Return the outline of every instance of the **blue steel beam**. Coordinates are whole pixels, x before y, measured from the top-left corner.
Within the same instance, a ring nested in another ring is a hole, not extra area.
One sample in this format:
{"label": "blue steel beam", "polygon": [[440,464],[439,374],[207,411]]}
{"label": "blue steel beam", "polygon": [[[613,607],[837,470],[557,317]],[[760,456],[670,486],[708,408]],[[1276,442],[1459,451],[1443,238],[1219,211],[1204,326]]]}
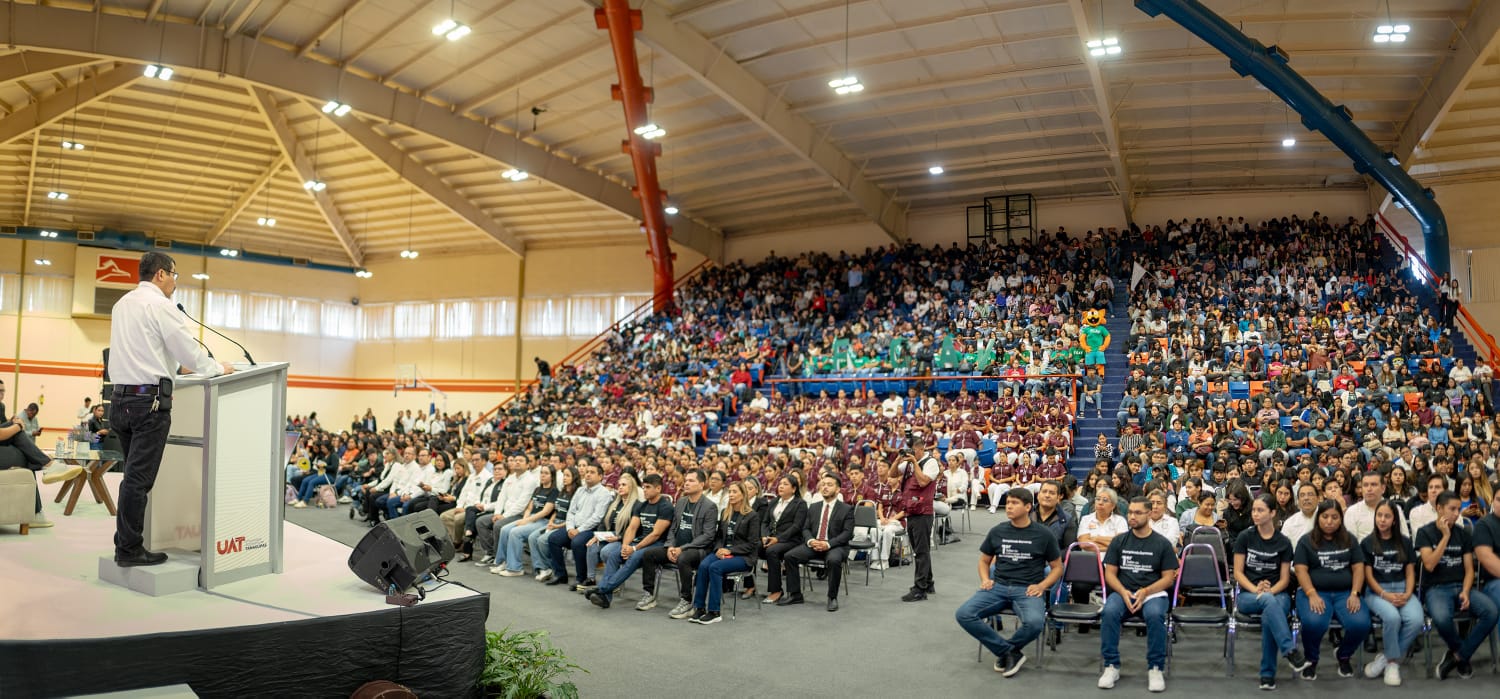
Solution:
{"label": "blue steel beam", "polygon": [[1413,215],[1423,229],[1427,264],[1437,274],[1447,276],[1450,272],[1449,238],[1445,217],[1431,190],[1423,187],[1409,175],[1392,153],[1384,151],[1353,123],[1351,111],[1341,105],[1334,105],[1290,66],[1288,54],[1277,46],[1268,47],[1247,36],[1196,0],[1135,0],[1136,7],[1152,17],[1163,14],[1227,56],[1233,69],[1240,75],[1253,77],[1298,113],[1304,126],[1325,136],[1351,159],[1357,172],[1371,176]]}

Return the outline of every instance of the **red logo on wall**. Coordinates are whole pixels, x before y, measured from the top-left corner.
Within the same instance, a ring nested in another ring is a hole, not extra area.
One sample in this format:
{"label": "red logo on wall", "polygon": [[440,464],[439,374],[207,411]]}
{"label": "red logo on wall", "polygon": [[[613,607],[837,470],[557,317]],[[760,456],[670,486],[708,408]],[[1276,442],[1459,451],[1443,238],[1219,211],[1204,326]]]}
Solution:
{"label": "red logo on wall", "polygon": [[216,549],[219,555],[242,552],[244,548],[246,537],[240,536],[229,539],[221,540],[216,543]]}
{"label": "red logo on wall", "polygon": [[138,258],[108,255],[99,255],[96,270],[96,282],[129,285],[137,284],[139,273],[139,262]]}

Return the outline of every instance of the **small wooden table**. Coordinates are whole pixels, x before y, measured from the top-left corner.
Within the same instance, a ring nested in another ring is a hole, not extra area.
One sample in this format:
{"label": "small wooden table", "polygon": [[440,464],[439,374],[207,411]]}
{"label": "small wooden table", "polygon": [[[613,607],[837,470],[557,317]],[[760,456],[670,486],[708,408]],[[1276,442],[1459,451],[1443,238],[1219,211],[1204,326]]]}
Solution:
{"label": "small wooden table", "polygon": [[103,476],[114,464],[123,459],[123,453],[116,451],[88,451],[73,455],[67,455],[55,458],[65,463],[84,466],[83,472],[66,482],[53,502],[61,502],[65,496],[68,500],[63,516],[71,516],[86,483],[91,490],[96,502],[104,504],[112,517],[117,514],[116,506],[110,493],[103,481]]}

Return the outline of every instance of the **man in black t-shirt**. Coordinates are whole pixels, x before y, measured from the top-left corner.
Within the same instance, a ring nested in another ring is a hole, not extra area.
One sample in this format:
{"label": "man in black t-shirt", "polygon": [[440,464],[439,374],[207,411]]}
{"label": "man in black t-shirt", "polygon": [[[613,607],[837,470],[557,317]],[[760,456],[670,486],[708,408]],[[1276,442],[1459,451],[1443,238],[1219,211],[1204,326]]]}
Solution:
{"label": "man in black t-shirt", "polygon": [[[1460,500],[1454,492],[1445,490],[1434,499],[1433,506],[1438,518],[1419,529],[1415,537],[1415,546],[1421,558],[1424,605],[1433,624],[1448,647],[1434,671],[1439,680],[1445,679],[1455,671],[1465,679],[1472,677],[1471,657],[1493,629],[1500,614],[1495,601],[1483,592],[1474,593],[1473,541],[1470,534],[1460,523]],[[1457,610],[1467,610],[1475,619],[1468,636],[1461,637],[1453,616]]]}
{"label": "man in black t-shirt", "polygon": [[1131,531],[1112,540],[1104,556],[1105,580],[1108,590],[1100,621],[1101,654],[1105,667],[1097,685],[1102,689],[1112,689],[1120,676],[1119,640],[1122,623],[1127,618],[1140,616],[1147,625],[1148,689],[1153,692],[1165,691],[1164,669],[1167,656],[1167,640],[1166,618],[1170,605],[1169,590],[1175,580],[1178,564],[1172,542],[1151,529],[1151,506],[1148,498],[1136,497],[1130,501],[1126,516]]}
{"label": "man in black t-shirt", "polygon": [[1474,553],[1481,585],[1480,589],[1496,606],[1500,608],[1500,490],[1497,490],[1492,499],[1490,512],[1474,525],[1473,539]]}
{"label": "man in black t-shirt", "polygon": [[[954,613],[958,624],[996,656],[994,670],[1009,678],[1019,671],[1026,659],[1021,649],[1041,635],[1045,620],[1045,595],[1062,576],[1063,570],[1060,551],[1056,539],[1047,527],[1032,522],[1030,516],[1034,496],[1025,488],[1012,488],[1003,495],[1007,520],[992,528],[981,545],[978,567],[981,588]],[[987,621],[1008,607],[1021,619],[1021,627],[1008,639],[1004,638]]]}
{"label": "man in black t-shirt", "polygon": [[601,557],[606,563],[605,573],[598,588],[588,594],[589,601],[602,608],[608,608],[612,600],[613,592],[623,585],[641,564],[646,552],[650,549],[663,546],[666,534],[673,520],[675,511],[671,502],[661,494],[662,478],[656,474],[648,474],[642,480],[643,500],[634,505],[630,522],[621,540],[605,546],[601,551]]}

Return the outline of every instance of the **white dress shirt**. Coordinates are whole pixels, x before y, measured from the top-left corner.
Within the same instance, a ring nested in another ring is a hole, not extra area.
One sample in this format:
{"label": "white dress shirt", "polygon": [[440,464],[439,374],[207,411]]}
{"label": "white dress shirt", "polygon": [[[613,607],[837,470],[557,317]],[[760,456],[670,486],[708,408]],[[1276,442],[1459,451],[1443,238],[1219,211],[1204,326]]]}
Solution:
{"label": "white dress shirt", "polygon": [[117,301],[111,312],[110,351],[108,365],[109,376],[113,383],[125,385],[157,384],[160,379],[176,376],[178,364],[197,374],[217,377],[223,370],[196,341],[186,327],[186,318],[155,284],[142,281],[136,289],[126,294]]}
{"label": "white dress shirt", "polygon": [[430,462],[424,466],[416,465],[412,468],[407,469],[403,478],[398,478],[393,493],[405,497],[413,497],[424,493],[420,486],[423,483],[431,484],[436,475],[435,466]]}
{"label": "white dress shirt", "polygon": [[505,480],[501,488],[498,512],[504,517],[518,516],[522,514],[529,503],[535,489],[539,484],[538,469],[534,468],[527,471],[513,475]]}
{"label": "white dress shirt", "polygon": [[441,471],[436,471],[427,479],[423,481],[428,484],[431,488],[430,494],[435,495],[448,493],[452,485],[453,472],[452,468],[447,468]]}
{"label": "white dress shirt", "polygon": [[372,489],[385,491],[389,493],[400,494],[396,489],[410,477],[409,473],[413,471],[419,472],[420,468],[415,461],[402,463],[396,463]]}
{"label": "white dress shirt", "polygon": [[[1288,517],[1280,531],[1291,541],[1294,546],[1308,533],[1312,531],[1314,523],[1313,518],[1306,516],[1300,510]],[[1357,537],[1356,541],[1363,541]]]}
{"label": "white dress shirt", "polygon": [[462,510],[479,502],[480,494],[491,480],[490,475],[481,470],[468,478],[456,501],[456,508]]}
{"label": "white dress shirt", "polygon": [[1168,539],[1172,544],[1174,548],[1178,547],[1180,540],[1180,526],[1177,519],[1169,515],[1164,515],[1159,519],[1151,520],[1150,526],[1153,531]]}
{"label": "white dress shirt", "polygon": [[[1344,517],[1345,527],[1357,541],[1362,541],[1375,531],[1374,510],[1362,500],[1346,509]],[[1406,518],[1397,514],[1397,529],[1401,534],[1409,538],[1413,535],[1408,528]]]}

